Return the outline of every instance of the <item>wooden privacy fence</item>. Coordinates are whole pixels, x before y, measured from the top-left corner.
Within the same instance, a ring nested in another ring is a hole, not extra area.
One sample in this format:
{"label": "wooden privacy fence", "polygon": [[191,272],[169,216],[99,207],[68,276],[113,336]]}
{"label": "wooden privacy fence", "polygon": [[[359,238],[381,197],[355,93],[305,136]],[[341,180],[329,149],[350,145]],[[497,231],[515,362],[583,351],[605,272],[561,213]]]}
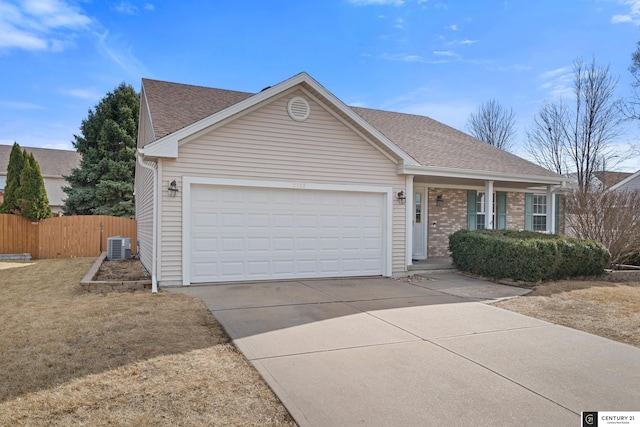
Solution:
{"label": "wooden privacy fence", "polygon": [[132,253],[136,252],[136,220],[109,216],[67,216],[44,219],[38,223],[34,223],[22,217],[16,215],[2,214],[0,218],[0,254],[30,253],[33,259],[86,257],[97,256],[103,251],[107,251],[107,238],[114,236],[123,236],[131,238]]}

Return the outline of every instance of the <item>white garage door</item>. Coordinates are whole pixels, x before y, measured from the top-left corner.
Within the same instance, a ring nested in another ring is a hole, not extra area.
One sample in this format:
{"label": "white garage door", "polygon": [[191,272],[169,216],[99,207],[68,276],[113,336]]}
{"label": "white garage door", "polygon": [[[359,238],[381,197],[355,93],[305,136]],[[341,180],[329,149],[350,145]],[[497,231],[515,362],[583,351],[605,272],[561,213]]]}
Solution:
{"label": "white garage door", "polygon": [[280,189],[192,184],[190,201],[190,281],[194,283],[228,281],[349,276],[382,275],[384,262],[384,194],[377,193]]}

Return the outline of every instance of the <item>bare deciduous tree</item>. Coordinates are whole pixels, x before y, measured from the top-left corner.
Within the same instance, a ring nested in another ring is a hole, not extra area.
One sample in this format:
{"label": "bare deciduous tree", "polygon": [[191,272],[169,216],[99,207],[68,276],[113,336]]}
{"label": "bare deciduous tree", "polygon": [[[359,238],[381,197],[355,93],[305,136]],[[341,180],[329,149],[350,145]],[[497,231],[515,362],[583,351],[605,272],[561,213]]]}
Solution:
{"label": "bare deciduous tree", "polygon": [[466,127],[468,132],[477,139],[501,149],[507,151],[512,147],[516,134],[515,126],[516,122],[515,115],[512,109],[507,109],[503,107],[495,100],[491,100],[481,104],[476,113],[473,113],[469,116]]}
{"label": "bare deciduous tree", "polygon": [[614,266],[623,264],[631,257],[640,252],[640,192],[593,190],[589,192],[575,191],[566,198],[568,234],[584,239],[596,240],[608,248],[611,254],[610,264]]}
{"label": "bare deciduous tree", "polygon": [[633,78],[632,84],[632,92],[631,96],[624,105],[622,105],[624,114],[630,119],[636,120],[640,120],[640,42],[638,42],[636,50],[632,55],[632,64],[629,68]]}
{"label": "bare deciduous tree", "polygon": [[611,150],[611,144],[620,135],[622,118],[619,100],[615,98],[614,92],[618,82],[610,76],[609,66],[600,66],[593,58],[590,64],[585,64],[581,58],[574,62],[573,79],[573,109],[559,101],[544,104],[535,119],[533,127],[528,131],[529,141],[528,150],[540,164],[558,172],[575,174],[580,192],[588,192],[594,174],[605,162],[610,168],[622,159]]}
{"label": "bare deciduous tree", "polygon": [[538,164],[561,175],[567,173],[568,169],[564,145],[569,136],[566,133],[566,127],[568,110],[566,104],[561,101],[551,103],[544,103],[535,117],[533,127],[527,131],[527,149]]}

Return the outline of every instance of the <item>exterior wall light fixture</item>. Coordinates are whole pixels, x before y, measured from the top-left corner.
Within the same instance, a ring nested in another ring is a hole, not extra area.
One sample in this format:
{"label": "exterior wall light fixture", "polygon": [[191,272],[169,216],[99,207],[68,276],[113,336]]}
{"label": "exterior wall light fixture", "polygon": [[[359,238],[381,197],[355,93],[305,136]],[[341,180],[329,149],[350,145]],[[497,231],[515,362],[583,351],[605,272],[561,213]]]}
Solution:
{"label": "exterior wall light fixture", "polygon": [[438,195],[436,199],[436,202],[437,206],[442,206],[444,202],[443,195]]}
{"label": "exterior wall light fixture", "polygon": [[404,191],[402,190],[397,193],[397,199],[399,200],[400,204],[404,204],[406,200],[406,196]]}
{"label": "exterior wall light fixture", "polygon": [[168,188],[170,198],[171,197],[176,197],[176,196],[179,191],[175,178],[170,184]]}

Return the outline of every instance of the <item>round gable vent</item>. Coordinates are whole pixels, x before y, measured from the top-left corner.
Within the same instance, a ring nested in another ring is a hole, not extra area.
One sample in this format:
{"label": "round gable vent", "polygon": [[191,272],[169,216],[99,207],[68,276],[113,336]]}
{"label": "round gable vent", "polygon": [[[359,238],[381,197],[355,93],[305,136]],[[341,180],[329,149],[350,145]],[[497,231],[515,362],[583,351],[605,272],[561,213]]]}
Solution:
{"label": "round gable vent", "polygon": [[297,96],[290,99],[287,106],[288,113],[291,118],[297,121],[302,121],[306,120],[309,116],[310,112],[310,108],[309,104],[306,99]]}

